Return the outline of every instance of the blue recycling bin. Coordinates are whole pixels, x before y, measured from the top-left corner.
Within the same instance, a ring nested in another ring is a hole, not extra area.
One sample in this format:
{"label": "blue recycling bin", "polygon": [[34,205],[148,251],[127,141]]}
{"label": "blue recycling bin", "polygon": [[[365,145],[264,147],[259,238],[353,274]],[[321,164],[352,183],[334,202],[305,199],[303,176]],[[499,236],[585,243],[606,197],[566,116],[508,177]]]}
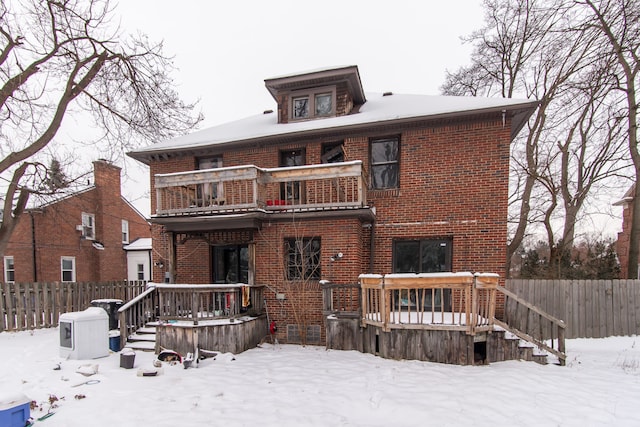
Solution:
{"label": "blue recycling bin", "polygon": [[116,352],[120,351],[120,334],[118,330],[113,330],[109,332],[109,349],[112,351]]}

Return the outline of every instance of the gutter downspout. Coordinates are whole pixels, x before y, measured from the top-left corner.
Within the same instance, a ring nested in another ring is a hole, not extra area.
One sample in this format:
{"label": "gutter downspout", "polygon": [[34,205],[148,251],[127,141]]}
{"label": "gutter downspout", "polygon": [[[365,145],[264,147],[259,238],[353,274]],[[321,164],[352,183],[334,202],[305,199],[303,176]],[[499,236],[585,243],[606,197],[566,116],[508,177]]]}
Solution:
{"label": "gutter downspout", "polygon": [[33,211],[30,211],[31,228],[32,240],[32,260],[33,276],[34,282],[38,282],[37,265],[36,252],[37,254],[36,247],[36,242],[35,221]]}
{"label": "gutter downspout", "polygon": [[374,263],[375,253],[375,233],[376,223],[375,219],[374,219],[371,224],[370,243],[370,248],[369,269],[369,274],[373,274]]}

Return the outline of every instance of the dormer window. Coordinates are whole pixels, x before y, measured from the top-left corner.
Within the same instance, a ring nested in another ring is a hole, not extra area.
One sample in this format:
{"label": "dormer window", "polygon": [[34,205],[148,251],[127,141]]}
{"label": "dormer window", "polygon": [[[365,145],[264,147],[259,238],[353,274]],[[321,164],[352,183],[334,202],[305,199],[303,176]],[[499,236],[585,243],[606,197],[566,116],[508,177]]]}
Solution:
{"label": "dormer window", "polygon": [[310,92],[300,92],[292,93],[291,98],[291,116],[292,120],[301,120],[322,117],[335,116],[335,87],[323,88],[318,88]]}
{"label": "dormer window", "polygon": [[309,97],[299,97],[297,98],[293,98],[293,118],[298,119],[309,118]]}

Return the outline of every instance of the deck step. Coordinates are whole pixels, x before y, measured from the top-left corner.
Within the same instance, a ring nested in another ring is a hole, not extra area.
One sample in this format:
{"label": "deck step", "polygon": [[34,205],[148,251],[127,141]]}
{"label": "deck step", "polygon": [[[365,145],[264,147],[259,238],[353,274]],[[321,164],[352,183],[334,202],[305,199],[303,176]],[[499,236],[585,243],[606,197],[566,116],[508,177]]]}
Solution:
{"label": "deck step", "polygon": [[155,351],[155,342],[145,341],[137,341],[131,342],[130,340],[125,346],[125,348],[129,348],[134,350],[145,351]]}
{"label": "deck step", "polygon": [[135,342],[140,341],[155,342],[156,338],[156,337],[155,333],[151,334],[152,333],[147,333],[139,334],[137,332],[128,337],[128,341],[132,341]]}
{"label": "deck step", "polygon": [[130,348],[135,350],[146,351],[155,351],[156,331],[155,327],[159,322],[148,322],[145,326],[138,329],[133,334],[129,336],[125,345],[126,348]]}

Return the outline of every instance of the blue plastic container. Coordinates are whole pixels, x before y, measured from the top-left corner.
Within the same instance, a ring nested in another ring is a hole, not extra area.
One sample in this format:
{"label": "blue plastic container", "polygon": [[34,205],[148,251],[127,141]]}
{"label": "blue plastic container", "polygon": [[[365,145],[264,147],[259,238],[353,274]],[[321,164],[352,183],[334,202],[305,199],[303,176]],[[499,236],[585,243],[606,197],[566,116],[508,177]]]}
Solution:
{"label": "blue plastic container", "polygon": [[7,427],[24,427],[27,423],[30,417],[30,400],[24,394],[10,394],[12,395],[0,396],[0,426]]}
{"label": "blue plastic container", "polygon": [[116,330],[109,332],[109,348],[111,351],[118,352],[120,351],[120,331]]}

